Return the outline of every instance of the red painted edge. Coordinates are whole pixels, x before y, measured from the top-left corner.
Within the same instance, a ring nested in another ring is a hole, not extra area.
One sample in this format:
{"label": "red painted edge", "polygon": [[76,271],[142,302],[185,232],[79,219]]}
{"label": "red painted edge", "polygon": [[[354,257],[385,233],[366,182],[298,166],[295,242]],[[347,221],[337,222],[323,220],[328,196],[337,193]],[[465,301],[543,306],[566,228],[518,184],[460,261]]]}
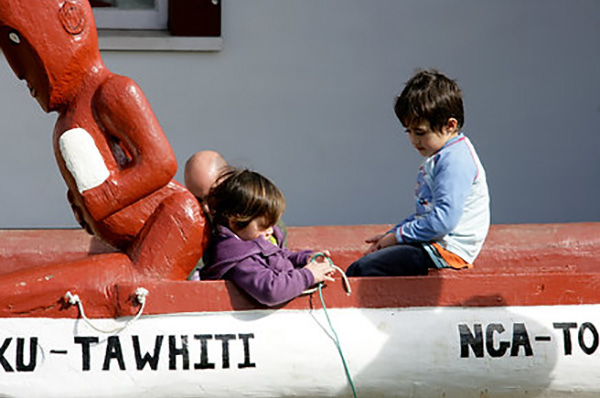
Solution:
{"label": "red painted edge", "polygon": [[[348,296],[342,287],[341,280],[334,284],[330,283],[321,291],[327,308],[373,308],[448,307],[538,306],[594,304],[600,302],[600,273],[571,274],[563,273],[497,275],[492,278],[476,274],[457,277],[443,277],[437,273],[426,277],[362,278],[350,278],[352,293]],[[255,303],[228,281],[208,281],[202,283],[192,284],[184,282],[159,282],[142,284],[150,293],[147,299],[145,314],[195,312],[210,312],[267,309]],[[139,285],[118,285],[117,290],[120,304],[118,314],[122,316],[134,314],[139,307],[132,304],[133,293]],[[295,299],[275,310],[307,310],[322,307],[318,292]]]}
{"label": "red painted edge", "polygon": [[[600,223],[494,225],[485,246],[473,269],[457,271],[453,270],[433,271],[426,277],[369,278],[350,278],[353,293],[347,297],[339,277],[335,283],[328,283],[322,292],[327,308],[372,308],[443,307],[475,307],[600,304]],[[5,308],[0,310],[0,316],[76,318],[80,315],[77,308],[65,304],[63,294],[70,289],[81,297],[87,315],[92,318],[134,315],[140,309],[134,298],[134,292],[140,286],[150,290],[144,314],[155,315],[172,313],[262,310],[267,308],[256,303],[232,284],[225,281],[205,281],[201,282],[145,280],[137,283],[117,283],[111,287],[84,290],[66,286],[56,286],[44,298],[56,304],[36,311],[14,313]],[[5,273],[7,268],[27,266],[23,263],[39,263],[41,257],[56,261],[67,261],[74,257],[79,258],[102,253],[110,253],[115,250],[76,230],[38,230],[34,231],[0,231],[0,266]],[[292,249],[307,248],[329,249],[337,265],[344,268],[361,254],[366,245],[362,242],[363,238],[387,229],[387,225],[363,226],[289,227],[289,244]],[[272,310],[304,310],[321,307],[318,292],[295,299]],[[107,254],[112,261],[119,261],[121,254]],[[60,239],[69,239],[69,245]]]}

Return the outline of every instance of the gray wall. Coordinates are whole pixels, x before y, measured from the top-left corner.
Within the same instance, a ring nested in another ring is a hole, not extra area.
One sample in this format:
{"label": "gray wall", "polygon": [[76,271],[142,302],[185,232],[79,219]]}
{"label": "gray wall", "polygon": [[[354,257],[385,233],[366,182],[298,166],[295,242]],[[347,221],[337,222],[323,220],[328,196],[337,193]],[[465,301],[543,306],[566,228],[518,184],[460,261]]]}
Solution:
{"label": "gray wall", "polygon": [[[506,223],[599,221],[600,117],[600,2],[596,0],[370,0],[225,0],[223,7],[223,51],[215,53],[103,52],[104,61],[114,72],[132,77],[143,88],[169,138],[180,163],[179,180],[185,159],[196,150],[211,148],[222,152],[232,164],[257,169],[279,185],[289,202],[284,220],[291,225],[387,223],[396,221],[410,212],[419,155],[412,149],[392,110],[393,99],[417,67],[436,67],[458,80],[463,89],[466,109],[465,133],[472,139],[487,170],[492,199],[492,222]],[[76,225],[65,200],[65,188],[53,159],[51,132],[56,116],[44,114],[28,93],[24,83],[17,81],[4,60],[0,59],[1,180],[0,227],[60,227]]]}

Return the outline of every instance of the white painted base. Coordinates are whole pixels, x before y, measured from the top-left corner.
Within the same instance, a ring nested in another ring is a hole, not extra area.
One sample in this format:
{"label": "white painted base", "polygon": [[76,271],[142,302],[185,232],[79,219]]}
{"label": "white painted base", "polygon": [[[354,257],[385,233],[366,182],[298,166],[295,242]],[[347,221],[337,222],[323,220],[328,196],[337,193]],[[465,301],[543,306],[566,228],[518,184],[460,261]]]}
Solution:
{"label": "white painted base", "polygon": [[[351,397],[352,393],[337,349],[328,333],[328,325],[322,310],[306,311],[264,311],[144,316],[119,334],[107,336],[94,331],[81,320],[61,319],[0,319],[0,395],[20,397],[292,397]],[[467,398],[474,397],[597,397],[600,392],[600,356],[598,330],[600,326],[600,305],[582,306],[470,308],[427,308],[375,310],[329,309],[329,315],[340,339],[359,397],[424,397]],[[92,320],[98,326],[109,329],[127,320]],[[145,355],[156,356],[155,370],[147,363],[138,370],[138,364]]]}

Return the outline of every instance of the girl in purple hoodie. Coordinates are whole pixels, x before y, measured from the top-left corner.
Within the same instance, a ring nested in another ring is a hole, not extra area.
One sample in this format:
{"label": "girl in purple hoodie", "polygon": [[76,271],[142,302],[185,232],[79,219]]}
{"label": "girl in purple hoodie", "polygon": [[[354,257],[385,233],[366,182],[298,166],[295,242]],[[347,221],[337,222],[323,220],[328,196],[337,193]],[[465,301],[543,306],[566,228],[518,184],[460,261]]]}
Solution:
{"label": "girl in purple hoodie", "polygon": [[311,286],[326,280],[333,281],[332,275],[334,270],[322,256],[312,260],[313,251],[307,250],[292,252],[283,246],[284,235],[276,225],[285,208],[285,199],[279,189],[265,177],[253,171],[233,169],[228,171],[220,177],[208,196],[207,201],[213,220],[213,235],[206,255],[207,265],[201,269],[201,279],[208,280],[225,279],[231,281],[259,302],[267,306],[274,306],[291,300]]}

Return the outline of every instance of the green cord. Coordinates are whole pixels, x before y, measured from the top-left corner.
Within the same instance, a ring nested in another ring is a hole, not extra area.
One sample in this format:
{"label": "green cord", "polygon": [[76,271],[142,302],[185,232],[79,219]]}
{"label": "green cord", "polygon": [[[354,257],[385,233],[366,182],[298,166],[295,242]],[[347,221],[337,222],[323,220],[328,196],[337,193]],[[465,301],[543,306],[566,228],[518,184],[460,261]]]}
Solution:
{"label": "green cord", "polygon": [[[319,296],[329,327],[333,334],[335,343],[341,358],[345,371],[348,380],[351,387],[354,398],[357,398],[357,394],[351,374],[342,350],[339,338],[333,326],[329,316],[327,310],[323,296],[322,291],[322,287],[323,283],[319,283],[318,286]],[[331,259],[323,253],[316,253],[311,259],[321,256],[327,259],[333,267],[333,263]]]}

